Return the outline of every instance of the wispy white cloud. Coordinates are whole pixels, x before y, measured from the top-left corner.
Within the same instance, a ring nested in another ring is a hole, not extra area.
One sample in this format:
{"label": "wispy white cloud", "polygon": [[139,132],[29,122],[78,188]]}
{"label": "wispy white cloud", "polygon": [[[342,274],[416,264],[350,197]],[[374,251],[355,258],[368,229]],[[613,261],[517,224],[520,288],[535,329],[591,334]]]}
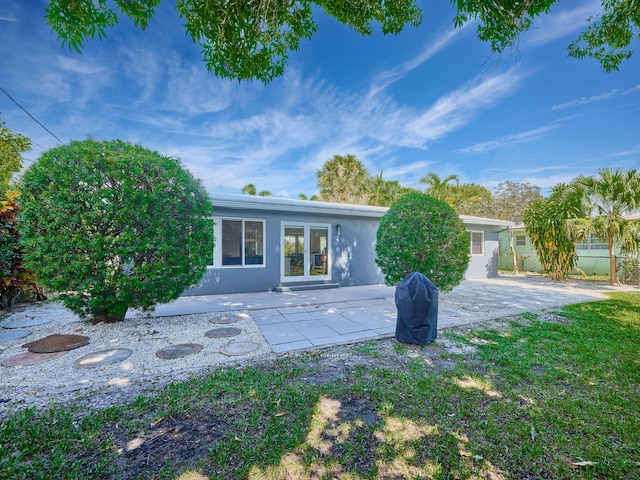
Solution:
{"label": "wispy white cloud", "polygon": [[478,77],[471,82],[438,99],[435,104],[414,118],[407,122],[407,129],[417,142],[423,143],[439,139],[471,122],[480,112],[493,106],[501,100],[511,95],[517,90],[526,74],[510,68],[507,72],[491,76]]}
{"label": "wispy white cloud", "polygon": [[155,49],[147,49],[139,47],[133,47],[127,46],[120,50],[123,58],[122,65],[122,72],[129,82],[133,82],[138,87],[139,97],[138,103],[146,103],[153,99],[159,84],[163,81],[163,58],[157,53]]}
{"label": "wispy white cloud", "polygon": [[623,92],[623,95],[629,94],[640,91],[640,84],[639,84],[634,87],[628,89]]}
{"label": "wispy white cloud", "polygon": [[233,100],[234,84],[228,81],[219,79],[211,74],[199,64],[186,64],[176,56],[167,61],[167,77],[166,94],[164,98],[163,107],[169,110],[195,115],[205,113],[219,112],[227,108]]}
{"label": "wispy white cloud", "polygon": [[640,145],[631,148],[623,151],[612,153],[608,156],[612,158],[621,157],[634,156],[640,154]]}
{"label": "wispy white cloud", "polygon": [[566,36],[586,27],[588,18],[598,16],[602,11],[602,6],[600,0],[591,0],[580,4],[577,8],[570,10],[563,10],[539,17],[530,31],[524,35],[524,41],[527,45],[535,47],[543,45]]}
{"label": "wispy white cloud", "polygon": [[0,6],[0,21],[15,23],[20,22],[19,17],[20,7],[16,5],[12,5],[7,3]]}
{"label": "wispy white cloud", "polygon": [[85,75],[100,73],[105,71],[107,69],[102,65],[96,65],[92,62],[85,59],[75,59],[60,55],[57,57],[57,61],[62,70],[76,74]]}
{"label": "wispy white cloud", "polygon": [[433,104],[419,108],[402,106],[386,95],[369,96],[367,92],[347,92],[321,82],[291,80],[283,90],[265,101],[272,105],[253,115],[219,119],[210,123],[207,134],[198,140],[198,146],[180,150],[184,159],[216,189],[233,186],[239,189],[245,184],[251,182],[279,192],[287,192],[293,196],[300,192],[290,190],[302,184],[315,184],[315,173],[326,160],[337,154],[353,154],[363,161],[373,175],[382,170],[386,179],[398,179],[404,184],[417,184],[417,180],[432,162],[424,160],[403,164],[406,160],[393,161],[398,148],[425,149],[428,143],[466,125],[484,109],[488,108],[515,91],[523,74],[510,71],[504,74],[479,78],[443,96]]}
{"label": "wispy white cloud", "polygon": [[620,92],[618,89],[612,89],[611,91],[605,92],[589,97],[584,97],[564,103],[555,105],[552,108],[552,110],[557,110],[566,108],[579,106],[595,102],[604,100],[613,96]]}
{"label": "wispy white cloud", "polygon": [[557,128],[558,124],[554,122],[554,124],[543,126],[538,128],[504,136],[491,140],[479,143],[463,148],[456,150],[457,153],[470,154],[478,154],[509,147],[523,143],[527,143],[539,140],[545,137],[547,133]]}
{"label": "wispy white cloud", "polygon": [[376,75],[373,79],[369,95],[374,95],[405,76],[445,48],[465,29],[474,22],[467,22],[462,27],[449,30],[438,37],[432,42],[430,42],[414,57],[397,65],[391,69],[383,71]]}
{"label": "wispy white cloud", "polygon": [[393,179],[405,176],[405,175],[416,172],[420,172],[420,175],[423,175],[423,173],[433,162],[428,161],[424,160],[425,161],[418,161],[410,163],[404,165],[400,165],[384,170],[383,175],[385,179]]}

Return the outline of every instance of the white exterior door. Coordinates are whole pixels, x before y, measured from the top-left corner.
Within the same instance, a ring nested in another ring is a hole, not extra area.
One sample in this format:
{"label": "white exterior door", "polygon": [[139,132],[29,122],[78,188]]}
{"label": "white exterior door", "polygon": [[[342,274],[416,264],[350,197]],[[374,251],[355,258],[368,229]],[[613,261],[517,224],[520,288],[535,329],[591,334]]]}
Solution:
{"label": "white exterior door", "polygon": [[282,222],[281,233],[281,282],[323,281],[331,278],[330,245],[330,225],[326,224],[297,223],[292,222]]}

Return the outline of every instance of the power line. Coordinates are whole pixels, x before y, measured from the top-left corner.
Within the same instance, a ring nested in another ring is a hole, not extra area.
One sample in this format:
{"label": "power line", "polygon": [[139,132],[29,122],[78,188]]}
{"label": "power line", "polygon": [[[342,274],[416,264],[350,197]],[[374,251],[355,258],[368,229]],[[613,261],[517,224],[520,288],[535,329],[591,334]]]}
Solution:
{"label": "power line", "polygon": [[37,146],[43,149],[43,150],[47,150],[48,148],[49,147],[45,147],[36,142],[32,140],[31,141],[32,144]]}
{"label": "power line", "polygon": [[52,136],[59,142],[60,145],[64,143],[53,133],[44,125],[39,121],[29,112],[12,97],[8,93],[4,88],[0,87],[0,91],[1,91],[17,106],[21,109],[33,120]]}
{"label": "power line", "polygon": [[30,164],[34,163],[36,161],[28,158],[27,158],[16,152],[8,151],[9,150],[0,149],[0,152],[3,153],[11,155],[17,157],[21,158],[24,162],[28,162]]}

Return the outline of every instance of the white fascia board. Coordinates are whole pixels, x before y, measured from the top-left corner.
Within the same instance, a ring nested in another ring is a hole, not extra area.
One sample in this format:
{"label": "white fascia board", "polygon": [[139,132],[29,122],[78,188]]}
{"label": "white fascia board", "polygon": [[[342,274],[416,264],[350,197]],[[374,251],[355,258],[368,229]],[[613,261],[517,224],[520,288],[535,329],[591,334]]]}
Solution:
{"label": "white fascia board", "polygon": [[210,197],[214,207],[214,212],[216,207],[222,207],[234,209],[246,209],[318,214],[381,218],[388,209],[384,207],[361,205],[356,205],[285,198],[255,196],[251,195],[237,195],[229,194],[227,195],[213,195]]}
{"label": "white fascia board", "polygon": [[465,215],[460,215],[459,217],[465,225],[474,224],[482,225],[497,226],[506,228],[514,226],[514,223],[509,221],[482,217],[478,217]]}
{"label": "white fascia board", "polygon": [[[251,195],[230,194],[222,195],[210,195],[214,208],[219,207],[234,209],[245,209],[288,212],[293,213],[305,213],[362,217],[380,218],[387,212],[388,207],[348,204],[274,197],[266,197]],[[514,226],[512,222],[501,220],[479,217],[460,215],[462,222],[467,225],[480,225],[506,227]]]}

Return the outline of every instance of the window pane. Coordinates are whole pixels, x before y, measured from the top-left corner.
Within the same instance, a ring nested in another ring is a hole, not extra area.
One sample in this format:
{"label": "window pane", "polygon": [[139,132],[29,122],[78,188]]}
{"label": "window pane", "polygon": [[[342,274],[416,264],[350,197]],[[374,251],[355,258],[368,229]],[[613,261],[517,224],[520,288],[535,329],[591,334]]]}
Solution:
{"label": "window pane", "polygon": [[483,232],[471,232],[471,253],[474,255],[483,255]]}
{"label": "window pane", "polygon": [[593,249],[608,249],[608,243],[607,239],[598,237],[592,235],[591,237],[590,235],[590,248]]}
{"label": "window pane", "polygon": [[245,221],[245,265],[260,265],[264,264],[263,241],[263,223],[254,221]]}
{"label": "window pane", "polygon": [[526,237],[523,235],[517,235],[516,238],[516,246],[525,246],[526,244]]}
{"label": "window pane", "polygon": [[242,246],[242,221],[230,220],[222,220],[221,230],[222,242],[222,265],[242,265],[242,258],[241,254]]}
{"label": "window pane", "polygon": [[310,275],[327,275],[328,270],[327,259],[328,231],[328,227],[310,227],[310,237],[309,241],[310,245],[311,260],[309,265],[310,271]]}
{"label": "window pane", "polygon": [[305,238],[304,231],[304,227],[290,226],[285,226],[284,233],[284,276],[304,276],[304,242]]}

